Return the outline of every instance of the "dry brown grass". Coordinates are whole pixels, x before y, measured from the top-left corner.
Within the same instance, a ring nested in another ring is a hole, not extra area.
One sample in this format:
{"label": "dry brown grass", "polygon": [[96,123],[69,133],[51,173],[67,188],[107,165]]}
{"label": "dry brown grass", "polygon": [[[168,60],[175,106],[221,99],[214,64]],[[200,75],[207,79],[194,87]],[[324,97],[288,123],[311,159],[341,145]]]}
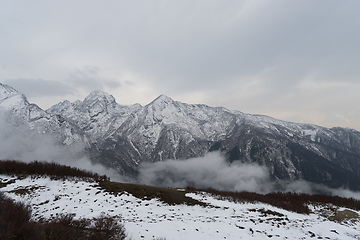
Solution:
{"label": "dry brown grass", "polygon": [[193,205],[198,205],[205,206],[205,204],[189,197],[184,196],[188,192],[182,191],[178,191],[177,189],[156,187],[153,186],[124,183],[113,182],[109,181],[100,181],[100,187],[111,193],[116,194],[121,194],[127,192],[138,198],[143,199],[151,199],[156,198],[165,203],[170,204],[168,205],[184,204],[192,206]]}
{"label": "dry brown grass", "polygon": [[352,220],[358,219],[360,218],[358,213],[355,212],[351,210],[346,209],[346,210],[341,211],[337,211],[334,216],[329,217],[330,220],[338,221],[339,222],[354,219]]}

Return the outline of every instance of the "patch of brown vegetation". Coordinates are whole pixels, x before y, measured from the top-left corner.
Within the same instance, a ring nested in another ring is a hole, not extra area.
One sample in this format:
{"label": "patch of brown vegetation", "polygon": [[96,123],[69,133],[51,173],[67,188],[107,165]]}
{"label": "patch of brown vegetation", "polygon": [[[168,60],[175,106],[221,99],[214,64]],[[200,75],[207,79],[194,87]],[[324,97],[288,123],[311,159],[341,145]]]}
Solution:
{"label": "patch of brown vegetation", "polygon": [[213,189],[199,189],[188,187],[186,191],[202,191],[207,192],[221,199],[228,200],[236,202],[251,202],[249,203],[261,202],[293,212],[309,214],[312,211],[308,208],[308,204],[332,204],[340,207],[344,207],[356,210],[360,210],[360,201],[352,198],[345,198],[337,196],[317,195],[302,194],[290,192],[284,193],[280,192],[265,194],[260,194],[252,192],[235,192],[221,191]]}
{"label": "patch of brown vegetation", "polygon": [[7,174],[16,175],[21,177],[25,177],[29,175],[43,176],[44,175],[49,176],[55,178],[65,178],[70,177],[89,178],[98,181],[108,180],[109,178],[105,175],[99,175],[95,173],[77,168],[72,167],[58,164],[59,163],[52,163],[35,161],[28,163],[12,160],[4,160],[0,162],[0,174]]}
{"label": "patch of brown vegetation", "polygon": [[121,183],[108,181],[103,181],[99,183],[100,187],[113,194],[121,194],[127,192],[138,198],[143,199],[147,199],[147,200],[155,198],[159,199],[161,201],[170,205],[183,204],[190,205],[190,206],[194,205],[198,205],[205,206],[205,204],[194,199],[184,195],[188,192],[184,191],[180,191],[176,189],[168,188],[164,188],[145,185],[141,185],[125,183]]}
{"label": "patch of brown vegetation", "polygon": [[360,218],[359,214],[351,210],[346,209],[346,210],[341,211],[337,211],[334,216],[329,217],[330,220],[339,221],[339,222],[354,219],[358,219]]}

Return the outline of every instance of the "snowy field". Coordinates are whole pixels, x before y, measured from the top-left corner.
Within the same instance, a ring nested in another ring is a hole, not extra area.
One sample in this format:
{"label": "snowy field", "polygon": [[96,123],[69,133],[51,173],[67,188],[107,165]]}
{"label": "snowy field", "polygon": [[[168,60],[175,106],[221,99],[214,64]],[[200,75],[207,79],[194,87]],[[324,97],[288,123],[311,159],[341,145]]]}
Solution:
{"label": "snowy field", "polygon": [[187,196],[209,204],[208,207],[180,205],[170,206],[155,199],[143,200],[126,193],[116,196],[106,192],[95,182],[89,182],[78,180],[51,180],[47,177],[18,179],[0,174],[0,183],[9,183],[0,190],[13,199],[27,203],[32,206],[32,219],[37,220],[44,218],[48,219],[64,213],[74,213],[76,218],[92,218],[104,213],[112,216],[121,214],[129,238],[134,240],[164,238],[168,240],[197,239],[276,239],[360,239],[360,223],[359,219],[338,223],[330,220],[316,212],[314,207],[314,213],[307,215],[294,213],[268,205],[260,203],[256,204],[245,204],[219,200],[204,193],[188,193]]}

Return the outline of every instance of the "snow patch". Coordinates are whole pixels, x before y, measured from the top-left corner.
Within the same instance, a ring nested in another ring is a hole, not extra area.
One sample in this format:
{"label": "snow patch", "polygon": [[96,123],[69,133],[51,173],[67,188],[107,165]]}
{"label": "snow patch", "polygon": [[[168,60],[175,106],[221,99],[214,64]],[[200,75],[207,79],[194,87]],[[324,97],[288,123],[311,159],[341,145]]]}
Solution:
{"label": "snow patch", "polygon": [[[155,199],[147,200],[139,199],[127,193],[115,196],[102,190],[96,182],[61,180],[51,180],[47,178],[28,178],[18,180],[0,189],[11,198],[31,204],[33,209],[32,214],[32,219],[49,218],[55,217],[61,213],[74,213],[76,218],[89,218],[96,217],[103,213],[112,216],[121,216],[126,228],[128,235],[134,239],[146,239],[150,240],[162,237],[171,240],[197,239],[199,238],[211,240],[224,239],[236,240],[241,239],[305,239],[320,238],[349,240],[360,238],[360,224],[358,220],[344,223],[333,222],[318,214],[312,213],[308,215],[298,214],[264,204],[258,203],[236,203],[218,199],[205,193],[188,193],[187,196],[209,204],[208,207],[180,205],[170,206]],[[25,194],[16,194],[16,189],[32,189]],[[8,176],[0,175],[1,182],[9,180]]]}

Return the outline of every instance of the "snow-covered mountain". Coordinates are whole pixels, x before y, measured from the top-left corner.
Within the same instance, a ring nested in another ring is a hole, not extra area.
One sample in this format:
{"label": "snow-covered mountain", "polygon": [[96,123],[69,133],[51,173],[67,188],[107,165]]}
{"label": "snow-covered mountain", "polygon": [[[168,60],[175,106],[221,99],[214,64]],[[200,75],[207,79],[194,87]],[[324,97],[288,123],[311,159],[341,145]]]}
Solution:
{"label": "snow-covered mountain", "polygon": [[282,121],[267,116],[246,114],[238,111],[233,111],[220,107],[211,107],[206,105],[181,103],[163,95],[160,96],[145,106],[137,104],[126,106],[118,104],[113,96],[101,91],[94,91],[82,101],[73,102],[65,101],[57,104],[45,111],[33,104],[29,104],[25,97],[7,85],[0,85],[0,110],[11,116],[18,116],[23,122],[27,122],[30,129],[35,129],[39,132],[54,133],[61,137],[61,142],[70,145],[74,142],[83,142],[87,153],[93,161],[115,169],[120,173],[131,176],[137,176],[140,163],[163,161],[167,159],[175,159],[180,160],[203,156],[210,151],[221,151],[226,157],[229,162],[252,163],[267,167],[273,179],[294,180],[300,179],[336,188],[343,187],[355,190],[360,190],[360,132],[351,129],[341,128],[326,128],[309,124],[301,124]]}
{"label": "snow-covered mountain", "polygon": [[[35,136],[33,135],[45,134],[50,135],[59,140],[59,142],[65,145],[88,142],[85,136],[76,126],[69,123],[59,115],[50,114],[43,110],[35,104],[29,103],[26,97],[10,86],[6,85],[0,83],[0,113],[2,124],[6,124],[8,127],[12,127],[8,133],[9,134],[15,134],[14,130],[19,133],[25,138],[30,138]],[[4,130],[5,126],[2,126],[2,130]]]}
{"label": "snow-covered mountain", "polygon": [[[331,205],[331,209],[337,209],[335,213],[325,209],[329,207],[325,204],[312,203],[308,204],[312,212],[308,214],[303,214],[292,212],[259,202],[248,203],[244,202],[237,203],[202,192],[185,193],[187,197],[197,200],[204,205],[174,204],[170,205],[157,198],[138,198],[128,192],[113,194],[105,191],[98,182],[73,178],[69,179],[54,180],[49,177],[21,177],[0,175],[1,191],[13,199],[24,202],[32,207],[32,220],[38,220],[55,218],[61,214],[73,214],[76,219],[91,219],[102,214],[110,216],[120,216],[130,239],[142,239],[146,240],[161,239],[173,240],[194,239],[206,239],[210,240],[225,239],[229,240],[246,239],[337,239],[343,240],[360,238],[360,224],[359,219],[360,211]],[[333,214],[341,220],[331,220]],[[178,189],[179,192],[185,189]]]}
{"label": "snow-covered mountain", "polygon": [[162,161],[166,159],[185,159],[201,156],[210,151],[220,150],[227,155],[229,161],[240,161],[244,163],[254,163],[267,166],[270,170],[272,177],[279,179],[302,179],[312,182],[325,184],[331,187],[345,187],[356,190],[360,190],[360,133],[352,129],[338,128],[328,128],[307,124],[298,124],[279,120],[265,116],[248,114],[219,107],[210,107],[205,105],[181,103],[163,95],[160,96],[146,106],[135,105],[129,106],[122,106],[116,103],[113,97],[104,92],[94,91],[82,102],[70,103],[66,102],[60,103],[50,108],[47,112],[53,114],[57,114],[79,127],[92,141],[90,150],[94,160],[101,159],[102,163],[128,174],[136,173],[138,164],[142,162],[149,162]]}

